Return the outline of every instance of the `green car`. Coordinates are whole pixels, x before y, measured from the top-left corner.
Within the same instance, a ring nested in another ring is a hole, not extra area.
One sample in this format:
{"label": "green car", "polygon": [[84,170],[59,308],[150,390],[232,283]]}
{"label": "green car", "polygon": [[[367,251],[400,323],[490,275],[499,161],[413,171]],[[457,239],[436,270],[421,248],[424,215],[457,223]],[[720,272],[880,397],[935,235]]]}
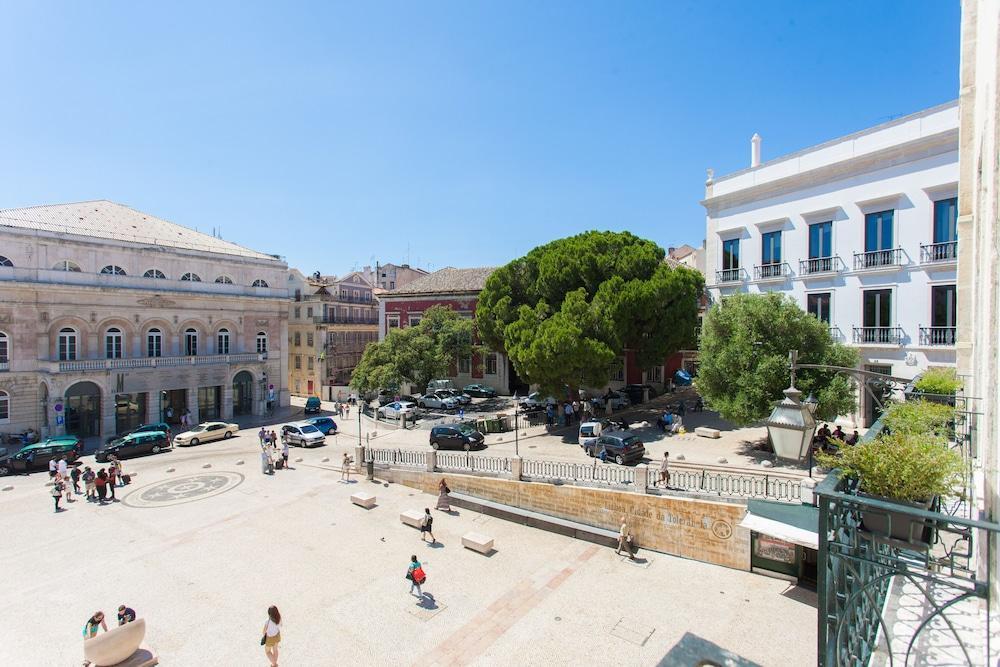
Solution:
{"label": "green car", "polygon": [[76,459],[82,449],[82,442],[75,436],[65,436],[61,437],[50,438],[43,442],[26,446],[17,452],[0,456],[0,475],[6,475],[16,473],[26,473],[36,470],[47,470],[50,461],[59,459],[65,456],[70,462]]}
{"label": "green car", "polygon": [[471,384],[463,387],[463,392],[468,395],[473,397],[488,398],[492,398],[496,397],[497,393],[495,389],[489,386],[481,384]]}
{"label": "green car", "polygon": [[321,411],[321,401],[319,397],[314,396],[307,398],[304,411],[306,413],[304,414],[317,413]]}

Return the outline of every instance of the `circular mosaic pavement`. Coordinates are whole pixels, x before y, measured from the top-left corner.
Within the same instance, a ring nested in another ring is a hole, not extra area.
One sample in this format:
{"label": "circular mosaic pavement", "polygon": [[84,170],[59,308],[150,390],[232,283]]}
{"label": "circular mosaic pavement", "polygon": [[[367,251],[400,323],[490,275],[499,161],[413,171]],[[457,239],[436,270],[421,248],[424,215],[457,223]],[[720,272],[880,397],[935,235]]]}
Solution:
{"label": "circular mosaic pavement", "polygon": [[213,472],[176,478],[141,487],[130,493],[122,500],[125,505],[138,508],[163,507],[202,500],[216,496],[231,490],[244,481],[244,476],[238,473],[228,472]]}

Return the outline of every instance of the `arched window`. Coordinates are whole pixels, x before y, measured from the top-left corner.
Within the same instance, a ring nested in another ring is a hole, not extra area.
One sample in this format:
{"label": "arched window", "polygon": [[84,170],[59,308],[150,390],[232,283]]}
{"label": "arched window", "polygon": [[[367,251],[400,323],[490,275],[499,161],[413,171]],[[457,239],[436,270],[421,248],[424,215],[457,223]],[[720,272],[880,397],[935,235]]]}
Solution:
{"label": "arched window", "polygon": [[268,346],[268,337],[266,332],[258,332],[256,336],[256,347],[257,353],[266,353]]}
{"label": "arched window", "polygon": [[121,267],[116,265],[107,265],[101,269],[101,273],[109,275],[127,275],[125,270]]}
{"label": "arched window", "polygon": [[201,278],[197,274],[190,272],[183,274],[180,279],[182,281],[201,282]]}
{"label": "arched window", "polygon": [[105,335],[105,350],[107,359],[118,359],[123,357],[123,335],[120,329],[116,327],[113,327],[108,329]]}
{"label": "arched window", "polygon": [[81,272],[81,268],[75,263],[69,260],[62,260],[53,265],[53,270],[56,270],[72,272]]}
{"label": "arched window", "polygon": [[258,287],[265,288],[269,287],[268,283],[265,280],[259,279],[253,281],[252,286],[253,287]]}
{"label": "arched window", "polygon": [[76,331],[71,328],[67,327],[61,329],[58,336],[58,359],[61,361],[77,360],[78,335]]}
{"label": "arched window", "polygon": [[233,284],[233,280],[229,277],[225,275],[220,275],[215,279],[214,283],[227,284]]}
{"label": "arched window", "polygon": [[0,390],[0,423],[7,423],[10,418],[10,399],[9,394],[5,391]]}
{"label": "arched window", "polygon": [[0,256],[0,267],[13,267],[13,265],[12,261],[8,258],[4,256]]}
{"label": "arched window", "polygon": [[161,271],[157,269],[150,269],[144,272],[144,277],[147,278],[162,279],[166,279],[165,274]]}
{"label": "arched window", "polygon": [[185,329],[184,338],[184,354],[187,356],[197,356],[198,352],[198,333],[196,329],[192,328]]}
{"label": "arched window", "polygon": [[162,357],[162,343],[163,339],[161,330],[157,328],[152,328],[148,330],[146,337],[147,347],[147,357]]}
{"label": "arched window", "polygon": [[228,329],[222,327],[217,334],[217,349],[216,353],[226,355],[230,354],[230,333]]}
{"label": "arched window", "polygon": [[9,363],[9,338],[6,333],[0,331],[0,364],[5,364]]}

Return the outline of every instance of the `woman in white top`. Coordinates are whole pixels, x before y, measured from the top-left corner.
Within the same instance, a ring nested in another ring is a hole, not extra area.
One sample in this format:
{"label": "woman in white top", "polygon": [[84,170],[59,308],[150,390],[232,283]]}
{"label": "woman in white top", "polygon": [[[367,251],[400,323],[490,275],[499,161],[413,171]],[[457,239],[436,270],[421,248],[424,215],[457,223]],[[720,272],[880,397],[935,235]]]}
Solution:
{"label": "woman in white top", "polygon": [[281,631],[281,616],[276,606],[271,605],[268,609],[268,619],[262,631],[263,635],[262,641],[264,646],[265,654],[268,658],[272,667],[277,667],[278,655],[278,646],[281,640],[280,629]]}

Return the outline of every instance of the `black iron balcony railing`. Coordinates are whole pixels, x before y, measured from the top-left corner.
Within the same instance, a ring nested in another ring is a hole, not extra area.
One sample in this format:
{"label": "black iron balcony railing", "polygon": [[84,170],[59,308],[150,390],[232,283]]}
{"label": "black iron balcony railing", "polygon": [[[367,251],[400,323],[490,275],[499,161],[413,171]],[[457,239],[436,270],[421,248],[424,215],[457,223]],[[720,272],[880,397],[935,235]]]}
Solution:
{"label": "black iron balcony railing", "polygon": [[902,344],[904,333],[901,327],[853,327],[853,342],[856,344],[877,344],[898,345]]}
{"label": "black iron balcony railing", "polygon": [[892,268],[904,265],[905,257],[902,247],[893,249],[878,250],[854,253],[854,270],[867,270],[883,268]]}
{"label": "black iron balcony railing", "polygon": [[791,272],[789,264],[785,262],[772,263],[759,265],[754,265],[754,280],[760,281],[763,280],[780,280],[789,276]]}
{"label": "black iron balcony railing", "polygon": [[721,284],[724,283],[733,283],[745,281],[746,273],[744,269],[736,268],[734,269],[725,269],[716,271],[716,282]]}
{"label": "black iron balcony railing", "polygon": [[378,324],[378,319],[376,315],[367,316],[340,316],[332,315],[313,317],[315,324]]}
{"label": "black iron balcony railing", "polygon": [[800,260],[799,267],[799,274],[803,276],[832,273],[843,271],[844,267],[842,259],[838,256],[831,256],[829,257],[822,257]]}
{"label": "black iron balcony railing", "polygon": [[920,245],[920,260],[922,264],[933,263],[938,263],[957,262],[957,241],[945,242]]}
{"label": "black iron balcony railing", "polygon": [[927,346],[951,346],[955,345],[957,328],[953,326],[947,327],[919,327],[919,337],[920,345]]}

